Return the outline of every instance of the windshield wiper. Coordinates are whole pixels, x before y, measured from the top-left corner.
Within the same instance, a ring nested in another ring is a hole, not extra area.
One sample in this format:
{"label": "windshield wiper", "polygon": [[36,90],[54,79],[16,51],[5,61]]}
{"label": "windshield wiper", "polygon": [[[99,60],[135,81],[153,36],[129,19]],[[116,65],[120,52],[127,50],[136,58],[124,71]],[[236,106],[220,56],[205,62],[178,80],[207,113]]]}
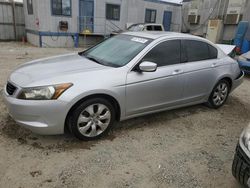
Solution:
{"label": "windshield wiper", "polygon": [[102,65],[107,66],[116,67],[120,67],[121,66],[117,65],[110,63],[104,62],[99,60],[94,57],[86,55],[85,56],[86,58],[95,62]]}
{"label": "windshield wiper", "polygon": [[100,61],[93,57],[85,56],[87,58],[90,60],[91,60],[99,64],[102,64]]}

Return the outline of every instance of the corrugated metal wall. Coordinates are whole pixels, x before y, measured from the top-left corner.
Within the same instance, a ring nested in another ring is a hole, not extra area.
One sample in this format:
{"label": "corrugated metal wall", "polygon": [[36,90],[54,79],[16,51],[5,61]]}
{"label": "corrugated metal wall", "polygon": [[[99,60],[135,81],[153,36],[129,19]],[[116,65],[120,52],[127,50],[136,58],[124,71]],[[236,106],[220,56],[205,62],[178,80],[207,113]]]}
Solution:
{"label": "corrugated metal wall", "polygon": [[[13,3],[5,2],[0,2],[0,40],[20,40],[25,34],[25,25],[23,9],[23,4],[19,3],[15,3],[15,7],[13,9],[12,4]],[[16,30],[14,26],[13,19],[13,11],[14,9],[15,13]],[[15,34],[15,32],[16,33],[16,37]]]}

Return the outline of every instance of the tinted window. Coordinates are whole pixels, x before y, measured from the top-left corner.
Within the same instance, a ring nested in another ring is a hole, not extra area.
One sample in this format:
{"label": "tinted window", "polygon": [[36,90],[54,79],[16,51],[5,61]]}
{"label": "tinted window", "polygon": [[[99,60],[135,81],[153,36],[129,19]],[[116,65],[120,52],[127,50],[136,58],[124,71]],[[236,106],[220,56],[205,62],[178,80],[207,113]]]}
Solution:
{"label": "tinted window", "polygon": [[210,45],[208,45],[209,47],[210,59],[216,59],[218,55],[218,50],[214,47]]}
{"label": "tinted window", "polygon": [[189,62],[195,61],[199,61],[203,60],[210,59],[209,48],[208,49],[208,44],[204,42],[192,40],[186,40],[185,43],[186,48],[187,56]]}
{"label": "tinted window", "polygon": [[182,40],[181,43],[181,63],[184,63],[188,61],[186,50],[185,43],[186,42]]}
{"label": "tinted window", "polygon": [[106,4],[106,19],[113,20],[120,20],[120,5],[110,4]]}
{"label": "tinted window", "polygon": [[180,63],[181,49],[180,51],[181,45],[180,40],[172,40],[170,41],[162,42],[151,50],[148,54],[146,54],[142,61],[150,61],[156,63],[157,63],[158,66],[163,66],[175,64]]}

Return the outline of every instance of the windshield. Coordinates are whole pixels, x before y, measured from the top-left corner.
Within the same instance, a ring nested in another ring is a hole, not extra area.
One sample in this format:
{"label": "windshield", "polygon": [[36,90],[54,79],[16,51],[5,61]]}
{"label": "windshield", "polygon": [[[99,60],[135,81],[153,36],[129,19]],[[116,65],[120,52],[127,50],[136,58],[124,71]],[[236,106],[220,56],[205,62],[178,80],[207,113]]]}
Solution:
{"label": "windshield", "polygon": [[127,29],[130,31],[143,31],[144,27],[144,26],[140,24],[135,24],[137,25],[132,25]]}
{"label": "windshield", "polygon": [[152,40],[147,38],[138,37],[127,35],[118,35],[109,39],[108,39],[84,52],[82,55],[89,59],[94,61],[100,64],[107,65],[105,66],[119,67],[123,66],[130,62],[133,58],[147,46]]}

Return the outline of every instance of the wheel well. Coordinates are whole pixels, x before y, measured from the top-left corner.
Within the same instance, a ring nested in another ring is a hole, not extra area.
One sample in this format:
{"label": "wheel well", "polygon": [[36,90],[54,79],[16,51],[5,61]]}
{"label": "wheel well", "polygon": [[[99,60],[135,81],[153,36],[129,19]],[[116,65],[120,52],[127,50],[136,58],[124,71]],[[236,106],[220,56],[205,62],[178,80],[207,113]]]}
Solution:
{"label": "wheel well", "polygon": [[115,118],[118,122],[120,119],[121,111],[120,106],[117,100],[113,97],[109,95],[105,94],[92,94],[94,95],[90,95],[83,98],[78,101],[72,106],[67,115],[65,121],[64,131],[69,131],[67,130],[71,128],[68,127],[69,123],[69,118],[72,112],[76,109],[78,105],[82,103],[84,101],[95,98],[103,98],[107,100],[114,106],[116,114],[115,112]]}
{"label": "wheel well", "polygon": [[231,90],[232,86],[232,79],[228,77],[226,77],[220,80],[225,80],[229,83],[230,87]]}

